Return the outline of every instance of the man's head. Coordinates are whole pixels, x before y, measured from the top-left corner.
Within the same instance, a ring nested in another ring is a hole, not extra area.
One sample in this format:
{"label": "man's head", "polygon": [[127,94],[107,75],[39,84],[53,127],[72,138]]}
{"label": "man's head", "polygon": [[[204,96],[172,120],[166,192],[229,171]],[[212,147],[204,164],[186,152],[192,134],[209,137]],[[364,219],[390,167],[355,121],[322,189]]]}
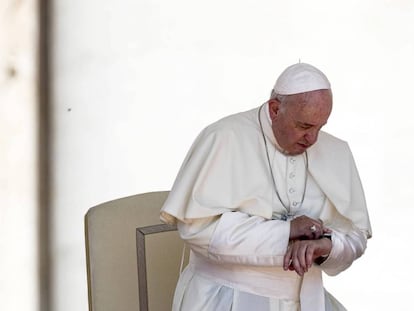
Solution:
{"label": "man's head", "polygon": [[288,154],[294,155],[303,153],[305,150],[316,142],[321,127],[326,124],[332,109],[332,95],[329,82],[325,75],[315,67],[304,63],[300,63],[289,67],[280,75],[272,91],[271,97],[269,101],[269,109],[273,132],[280,147]]}

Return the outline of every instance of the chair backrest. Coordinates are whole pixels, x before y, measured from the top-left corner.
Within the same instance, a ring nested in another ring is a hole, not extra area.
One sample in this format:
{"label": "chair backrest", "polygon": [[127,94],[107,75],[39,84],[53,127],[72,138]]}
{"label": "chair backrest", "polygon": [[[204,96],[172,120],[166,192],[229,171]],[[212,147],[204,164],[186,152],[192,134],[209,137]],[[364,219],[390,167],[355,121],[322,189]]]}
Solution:
{"label": "chair backrest", "polygon": [[142,311],[163,311],[171,310],[172,300],[176,283],[178,279],[183,248],[183,243],[174,227],[162,224],[159,219],[159,211],[169,192],[165,191],[141,194],[112,201],[90,208],[85,217],[86,254],[87,262],[89,311],[129,311],[133,310]]}

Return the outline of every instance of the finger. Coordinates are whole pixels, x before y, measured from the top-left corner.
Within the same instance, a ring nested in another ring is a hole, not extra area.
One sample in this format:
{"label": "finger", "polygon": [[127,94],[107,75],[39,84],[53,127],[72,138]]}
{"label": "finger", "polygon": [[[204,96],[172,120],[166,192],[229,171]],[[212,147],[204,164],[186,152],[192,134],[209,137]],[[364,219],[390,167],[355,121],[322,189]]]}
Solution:
{"label": "finger", "polygon": [[322,226],[319,222],[315,221],[315,223],[314,221],[310,227],[309,226],[308,233],[308,239],[319,239],[323,234],[323,228]]}
{"label": "finger", "polygon": [[314,240],[318,239],[322,237],[324,233],[324,229],[321,227],[322,228],[317,228],[315,232],[314,230],[313,238]]}
{"label": "finger", "polygon": [[324,227],[323,230],[324,233],[332,233],[332,230],[326,227]]}
{"label": "finger", "polygon": [[301,243],[300,247],[298,248],[297,255],[298,260],[301,268],[303,272],[307,272],[308,270],[307,257],[306,259],[307,249],[307,243]]}
{"label": "finger", "polygon": [[314,223],[316,227],[319,232],[322,232],[324,227],[323,224],[323,222],[319,220],[314,220]]}
{"label": "finger", "polygon": [[314,248],[315,247],[307,247],[306,256],[306,264],[308,269],[312,266],[313,262]]}
{"label": "finger", "polygon": [[325,233],[330,233],[331,230],[328,228],[324,227],[323,222],[321,219],[318,219],[317,221],[319,224],[319,226],[317,226],[315,231],[314,232],[314,239],[320,239],[323,235]]}
{"label": "finger", "polygon": [[301,242],[298,242],[293,244],[292,253],[292,265],[295,271],[301,276],[303,276],[304,272],[299,259],[298,256],[298,250],[300,243]]}
{"label": "finger", "polygon": [[318,219],[314,219],[303,215],[298,217],[293,220],[294,224],[293,223],[290,225],[294,225],[294,228],[298,227],[299,231],[299,239],[305,240],[318,239],[323,235],[323,231],[324,229],[322,220]]}
{"label": "finger", "polygon": [[291,265],[292,259],[292,249],[291,244],[288,248],[288,249],[284,257],[283,268],[285,271],[288,270],[290,265]]}

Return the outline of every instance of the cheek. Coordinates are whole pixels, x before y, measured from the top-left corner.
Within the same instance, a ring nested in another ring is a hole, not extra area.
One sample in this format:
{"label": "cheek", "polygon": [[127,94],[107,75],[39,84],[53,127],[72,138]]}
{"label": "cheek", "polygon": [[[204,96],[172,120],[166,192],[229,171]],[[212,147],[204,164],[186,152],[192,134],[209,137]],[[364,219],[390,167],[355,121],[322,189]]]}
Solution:
{"label": "cheek", "polygon": [[287,136],[290,142],[290,143],[294,144],[302,140],[304,136],[302,132],[297,132],[299,131],[291,130],[287,135],[289,136]]}

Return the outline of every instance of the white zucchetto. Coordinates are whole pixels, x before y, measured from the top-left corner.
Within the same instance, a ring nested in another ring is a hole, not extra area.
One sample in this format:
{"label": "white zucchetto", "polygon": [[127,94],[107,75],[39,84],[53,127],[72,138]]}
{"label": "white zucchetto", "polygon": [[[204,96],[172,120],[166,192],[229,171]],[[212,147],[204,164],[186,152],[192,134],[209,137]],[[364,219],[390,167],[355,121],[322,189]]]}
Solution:
{"label": "white zucchetto", "polygon": [[311,65],[304,63],[297,63],[286,68],[281,74],[278,78],[274,86],[273,90],[276,94],[285,95],[290,95],[324,89],[331,89],[330,83],[325,74],[315,67]]}

